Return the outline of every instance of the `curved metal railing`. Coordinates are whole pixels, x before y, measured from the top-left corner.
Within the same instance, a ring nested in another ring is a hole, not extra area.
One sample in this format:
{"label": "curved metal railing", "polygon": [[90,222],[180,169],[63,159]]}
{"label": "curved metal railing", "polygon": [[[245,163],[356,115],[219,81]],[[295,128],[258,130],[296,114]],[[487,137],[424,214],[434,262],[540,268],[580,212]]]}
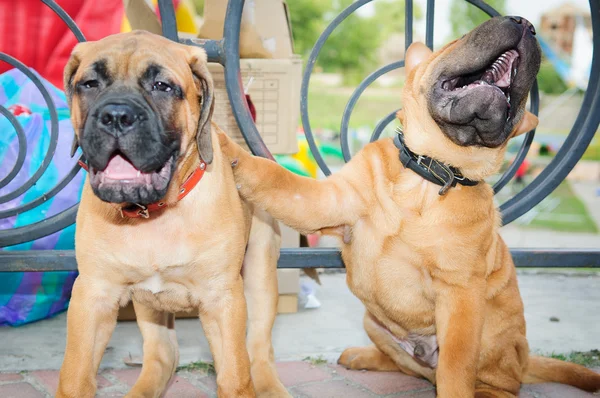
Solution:
{"label": "curved metal railing", "polygon": [[[600,72],[600,3],[590,0],[594,50],[589,84],[580,111],[568,137],[550,164],[524,189],[501,206],[503,221],[507,224],[530,210],[554,190],[572,169],[584,153],[600,123],[600,103],[600,88],[597,83]],[[164,36],[172,40],[203,47],[206,51],[210,62],[217,62],[224,66],[226,87],[232,110],[240,130],[252,152],[257,155],[273,159],[254,123],[245,99],[240,71],[239,40],[244,0],[232,0],[228,2],[223,40],[179,39],[173,5],[171,0],[158,0]],[[308,144],[317,163],[325,175],[332,173],[318,150],[309,120],[308,103],[309,84],[317,58],[323,46],[336,27],[355,11],[373,0],[357,0],[335,17],[318,39],[307,61],[301,88],[301,119]],[[55,151],[58,138],[58,119],[56,108],[43,84],[28,68],[13,57],[0,53],[0,60],[8,63],[26,74],[40,91],[48,106],[51,120],[51,144],[41,166],[27,182],[10,193],[0,197],[0,205],[18,197],[28,190],[46,170]],[[21,227],[0,231],[0,248],[37,239],[61,230],[75,222],[77,204],[70,208],[45,220]],[[404,66],[403,59],[380,68],[365,78],[351,94],[341,119],[340,132],[341,148],[345,162],[351,159],[348,137],[349,121],[356,104],[366,88],[383,75]],[[279,267],[342,266],[338,253],[328,249],[298,249],[284,251]],[[34,208],[55,195],[70,182],[81,169],[76,164],[68,174],[45,194],[25,204],[0,212],[0,219],[13,216]],[[0,106],[0,113],[9,120],[16,132],[19,144],[18,158],[12,169],[0,182],[0,188],[6,186],[16,175],[24,164],[27,147],[23,130],[14,116],[5,108]],[[493,187],[498,193],[513,177],[526,156],[533,140],[535,130],[526,135],[514,161]],[[67,13],[54,0],[40,0],[59,16],[79,41],[85,41],[84,35]],[[570,264],[579,264],[585,259],[598,258],[598,251],[572,251],[552,250],[543,253],[554,253],[555,258],[571,258]],[[427,0],[426,19],[426,45],[433,49],[435,0]],[[413,39],[413,0],[405,0],[405,47],[409,46]],[[378,140],[387,125],[395,120],[396,109],[392,109],[376,126],[370,140]],[[535,250],[514,251],[517,263],[519,258],[531,265],[541,264]],[[539,94],[536,82],[530,94],[530,110],[537,115],[539,108]],[[481,0],[465,0],[491,16],[501,15]],[[37,267],[33,264],[14,265],[13,270],[44,270],[57,268],[39,263]],[[23,253],[3,254],[0,266],[21,257]],[[68,263],[73,254],[60,252],[60,258]],[[67,265],[59,269],[74,269]],[[38,258],[48,258],[48,254]]]}

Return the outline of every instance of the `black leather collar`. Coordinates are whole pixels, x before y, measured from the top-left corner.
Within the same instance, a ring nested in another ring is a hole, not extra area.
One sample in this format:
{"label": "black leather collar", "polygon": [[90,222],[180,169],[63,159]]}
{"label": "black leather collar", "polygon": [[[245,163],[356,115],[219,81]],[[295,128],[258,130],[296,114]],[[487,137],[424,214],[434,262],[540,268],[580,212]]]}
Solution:
{"label": "black leather collar", "polygon": [[442,187],[439,192],[439,196],[446,194],[450,187],[453,187],[459,184],[466,186],[473,186],[478,184],[478,181],[469,180],[463,176],[457,168],[443,164],[429,157],[415,154],[405,145],[403,131],[398,127],[394,140],[394,144],[399,150],[399,157],[402,164],[416,173],[425,179]]}

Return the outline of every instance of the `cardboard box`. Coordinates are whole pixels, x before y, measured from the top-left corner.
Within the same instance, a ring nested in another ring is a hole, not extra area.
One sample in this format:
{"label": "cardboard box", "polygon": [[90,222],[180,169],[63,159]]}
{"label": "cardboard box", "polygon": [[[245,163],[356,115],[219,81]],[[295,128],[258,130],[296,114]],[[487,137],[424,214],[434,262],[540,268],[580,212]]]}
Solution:
{"label": "cardboard box", "polygon": [[[243,58],[288,58],[294,55],[292,33],[289,13],[286,3],[281,0],[246,0],[244,5],[240,30],[240,53]],[[203,23],[198,34],[199,38],[218,40],[222,39],[224,23],[228,1],[224,0],[205,0]]]}
{"label": "cardboard box", "polygon": [[[132,302],[129,302],[125,307],[121,307],[118,314],[118,321],[136,321],[136,316],[134,308]],[[190,318],[197,318],[199,313],[195,310],[188,312],[179,312],[175,314],[175,319]]]}
{"label": "cardboard box", "polygon": [[[288,295],[292,294],[297,295],[300,290],[300,269],[277,269],[278,286],[278,290],[281,300],[281,295]],[[280,224],[281,236],[281,248],[296,248],[300,246],[300,234],[296,231],[286,225]]]}
{"label": "cardboard box", "polygon": [[279,295],[290,294],[298,294],[300,290],[299,275],[299,269],[277,269],[278,289]]}
{"label": "cardboard box", "polygon": [[279,296],[277,311],[278,314],[287,313],[296,313],[298,310],[298,298],[297,294],[284,294]]}
{"label": "cardboard box", "polygon": [[279,223],[281,234],[281,248],[296,248],[300,247],[300,236],[299,232],[295,230],[284,224]]}
{"label": "cardboard box", "polygon": [[[257,128],[266,145],[272,153],[283,154],[291,154],[299,152],[296,134],[300,119],[300,109],[299,105],[302,69],[302,60],[298,56],[286,59],[242,59],[240,63],[242,83],[248,88],[247,92],[256,109],[257,118],[256,122]],[[215,107],[212,119],[231,137],[244,148],[248,149],[235,120],[227,95],[224,78],[224,69],[220,64],[209,63],[208,68],[213,78],[215,89]]]}

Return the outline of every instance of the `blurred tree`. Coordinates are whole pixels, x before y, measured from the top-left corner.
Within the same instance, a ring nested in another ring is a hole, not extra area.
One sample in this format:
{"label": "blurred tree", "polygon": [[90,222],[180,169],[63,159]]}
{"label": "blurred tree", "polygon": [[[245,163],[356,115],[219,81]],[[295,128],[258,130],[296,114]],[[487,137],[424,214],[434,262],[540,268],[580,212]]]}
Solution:
{"label": "blurred tree", "polygon": [[[452,0],[451,6],[450,19],[452,30],[452,37],[450,40],[458,38],[467,33],[474,28],[485,21],[490,18],[488,15],[475,6],[470,4],[464,0]],[[505,14],[505,0],[486,0],[484,1],[501,14]]]}
{"label": "blurred tree", "polygon": [[[382,36],[381,32],[382,26],[375,15],[369,16],[361,15],[354,12],[343,21],[333,32],[325,44],[318,58],[317,64],[327,72],[338,72],[342,74],[346,83],[354,83],[363,78],[367,71],[373,69],[377,62],[377,50],[380,45]],[[331,12],[326,14],[327,23],[353,2],[352,0],[338,0],[333,2]]]}
{"label": "blurred tree", "polygon": [[326,12],[331,10],[331,0],[287,0],[292,28],[292,32],[294,41],[294,51],[306,58],[310,52],[320,34],[324,29],[326,25],[324,17]]}
{"label": "blurred tree", "polygon": [[545,93],[550,94],[560,94],[566,91],[568,87],[555,69],[551,62],[544,58],[541,64],[539,72],[537,76],[539,88],[539,90]]}
{"label": "blurred tree", "polygon": [[[375,7],[375,16],[380,26],[382,35],[385,37],[393,33],[403,33],[405,29],[405,0],[383,0],[381,1],[377,1],[373,3]],[[423,15],[422,11],[418,3],[413,3],[413,18],[416,20],[421,19]]]}
{"label": "blurred tree", "polygon": [[204,4],[204,0],[194,0],[192,1],[195,7],[196,11],[199,16],[202,16],[203,14]]}

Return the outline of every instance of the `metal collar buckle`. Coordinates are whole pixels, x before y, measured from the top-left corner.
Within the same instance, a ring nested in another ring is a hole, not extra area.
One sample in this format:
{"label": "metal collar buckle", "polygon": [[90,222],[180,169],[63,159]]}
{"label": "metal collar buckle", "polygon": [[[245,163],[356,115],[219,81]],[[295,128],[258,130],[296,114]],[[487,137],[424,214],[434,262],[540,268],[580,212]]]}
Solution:
{"label": "metal collar buckle", "polygon": [[[134,205],[139,207],[137,214],[141,217],[147,219],[149,218],[149,211],[147,206],[136,203],[133,203]],[[123,212],[123,208],[120,208],[120,213],[122,218],[125,218],[125,216]]]}
{"label": "metal collar buckle", "polygon": [[454,186],[455,175],[450,168],[445,165],[441,165],[447,172],[449,176],[448,180],[446,181],[440,190],[438,194],[441,196],[445,195],[448,191],[450,187]]}

